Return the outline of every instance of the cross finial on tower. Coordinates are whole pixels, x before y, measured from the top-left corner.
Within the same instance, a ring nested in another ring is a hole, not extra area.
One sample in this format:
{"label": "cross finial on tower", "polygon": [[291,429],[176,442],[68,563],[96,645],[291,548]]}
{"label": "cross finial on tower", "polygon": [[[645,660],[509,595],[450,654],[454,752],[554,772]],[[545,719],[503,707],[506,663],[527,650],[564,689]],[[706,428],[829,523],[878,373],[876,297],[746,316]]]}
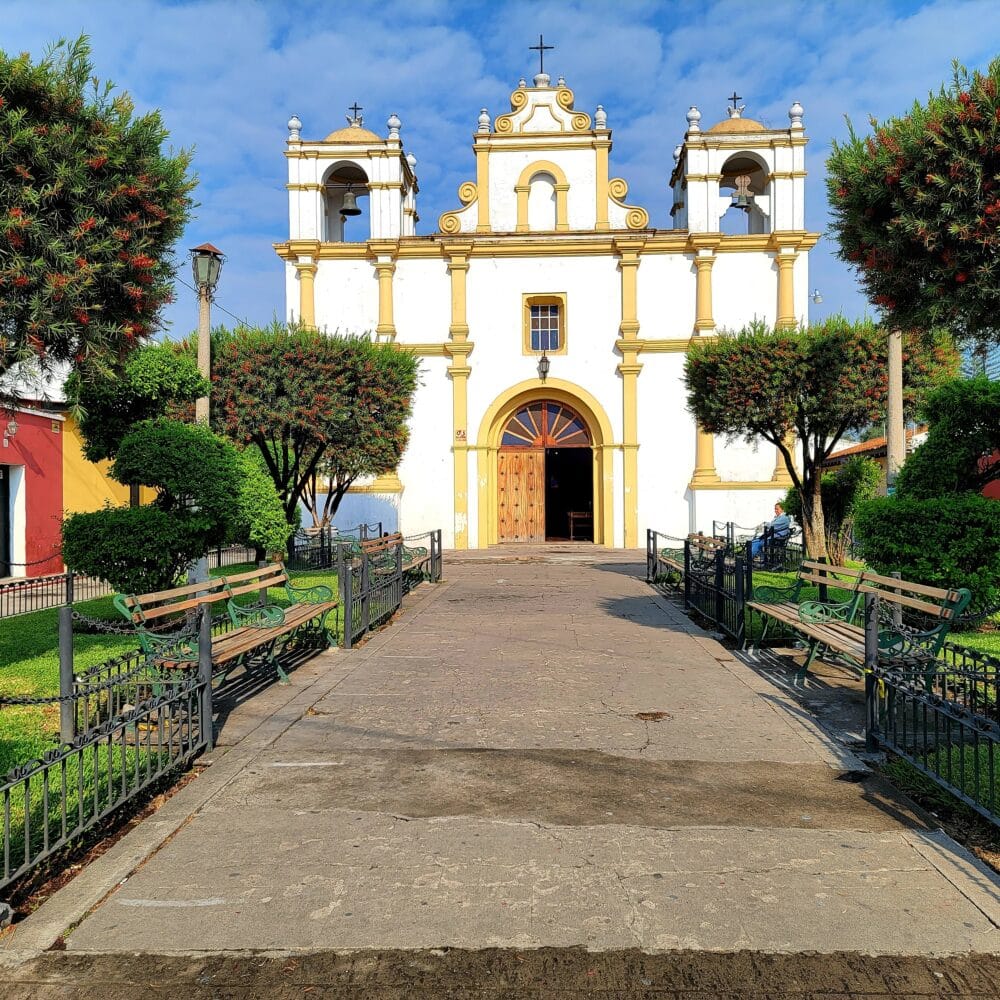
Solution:
{"label": "cross finial on tower", "polygon": [[734,92],[728,100],[732,101],[734,110],[738,107],[738,102],[742,99],[741,96],[736,94],[735,89]]}
{"label": "cross finial on tower", "polygon": [[347,109],[354,114],[347,116],[348,124],[354,126],[359,126],[363,125],[363,117],[359,114],[363,109],[363,107],[357,105],[356,100],[355,103]]}
{"label": "cross finial on tower", "polygon": [[539,34],[539,45],[529,47],[529,50],[539,52],[540,64],[539,74],[544,74],[544,51],[554,50],[554,46],[544,44],[543,35]]}
{"label": "cross finial on tower", "polygon": [[727,107],[727,112],[730,119],[740,118],[745,107],[745,105],[739,105],[738,102],[742,99],[741,96],[736,93],[734,88],[734,93],[727,100],[732,102],[732,107]]}

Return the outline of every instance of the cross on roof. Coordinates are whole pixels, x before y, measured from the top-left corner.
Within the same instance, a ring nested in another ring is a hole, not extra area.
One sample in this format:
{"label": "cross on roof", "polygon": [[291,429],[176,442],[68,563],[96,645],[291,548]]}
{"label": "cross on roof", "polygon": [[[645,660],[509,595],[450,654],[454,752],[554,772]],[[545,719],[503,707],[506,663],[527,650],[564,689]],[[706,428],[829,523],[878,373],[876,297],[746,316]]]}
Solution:
{"label": "cross on roof", "polygon": [[356,100],[355,103],[347,109],[353,113],[353,119],[351,119],[359,124],[361,123],[360,113],[363,109],[363,107],[357,105]]}
{"label": "cross on roof", "polygon": [[545,45],[543,39],[543,35],[539,34],[539,44],[536,46],[530,46],[528,50],[538,51],[540,60],[540,73],[544,74],[544,51],[552,50],[556,47],[549,45]]}
{"label": "cross on roof", "polygon": [[738,101],[742,100],[741,96],[737,95],[734,88],[734,92],[728,100],[733,102],[733,109],[736,110],[738,106]]}

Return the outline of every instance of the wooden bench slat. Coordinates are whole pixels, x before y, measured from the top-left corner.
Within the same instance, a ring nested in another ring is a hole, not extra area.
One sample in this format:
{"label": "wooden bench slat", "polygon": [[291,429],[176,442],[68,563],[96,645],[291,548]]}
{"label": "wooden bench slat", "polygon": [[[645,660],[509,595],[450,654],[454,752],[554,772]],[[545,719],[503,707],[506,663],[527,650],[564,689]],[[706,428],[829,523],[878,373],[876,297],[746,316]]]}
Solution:
{"label": "wooden bench slat", "polygon": [[133,613],[133,619],[139,622],[161,618],[167,615],[179,613],[196,608],[202,604],[212,604],[227,600],[229,595],[224,591],[217,591],[213,591],[188,600],[167,604]]}
{"label": "wooden bench slat", "polygon": [[955,591],[901,580],[871,572],[865,572],[865,581],[878,585],[901,590],[904,594],[910,592],[942,600],[947,600],[956,598]]}
{"label": "wooden bench slat", "polygon": [[915,609],[934,617],[946,618],[951,617],[951,609],[910,597],[905,594],[899,594],[888,592],[881,588],[864,584],[859,588],[861,592],[878,595],[881,599],[894,604],[898,604]]}
{"label": "wooden bench slat", "polygon": [[241,583],[247,580],[268,578],[272,576],[286,576],[284,567],[279,564],[270,564],[270,565],[252,570],[242,572],[238,574],[226,574],[224,579],[230,583]]}
{"label": "wooden bench slat", "polygon": [[132,595],[127,600],[132,603],[157,603],[162,600],[183,596],[201,591],[210,591],[219,589],[224,586],[222,577],[215,577],[203,582],[184,585],[166,590],[138,595]]}
{"label": "wooden bench slat", "polygon": [[259,593],[260,590],[289,581],[286,575],[275,578],[270,578],[260,581],[255,581],[240,587],[231,588],[228,592],[228,596],[234,597],[249,593]]}

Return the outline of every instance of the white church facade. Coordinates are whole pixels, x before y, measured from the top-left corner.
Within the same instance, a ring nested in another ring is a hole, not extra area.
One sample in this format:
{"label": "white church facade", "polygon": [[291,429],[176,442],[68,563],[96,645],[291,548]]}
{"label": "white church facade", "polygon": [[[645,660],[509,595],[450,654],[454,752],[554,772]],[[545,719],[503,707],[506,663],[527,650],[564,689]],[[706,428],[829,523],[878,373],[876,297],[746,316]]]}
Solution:
{"label": "white church facade", "polygon": [[[511,93],[510,112],[493,118],[483,109],[473,139],[474,165],[458,192],[459,207],[440,216],[436,233],[418,236],[416,160],[402,149],[399,118],[390,116],[384,138],[366,129],[356,109],[347,126],[319,141],[303,139],[297,117],[288,122],[290,238],[274,247],[286,263],[287,316],[330,331],[371,332],[421,357],[421,380],[413,405],[410,444],[396,473],[355,487],[357,496],[396,512],[403,531],[442,526],[446,548],[483,548],[496,543],[574,538],[617,547],[641,547],[646,526],[677,535],[710,528],[715,518],[751,525],[765,519],[789,482],[774,446],[730,443],[699,431],[686,407],[682,365],[692,340],[739,328],[755,317],[790,327],[808,316],[808,253],[819,237],[804,226],[804,133],[801,105],[791,105],[788,128],[770,128],[742,116],[735,103],[726,119],[702,131],[697,107],[688,111],[686,133],[663,177],[673,191],[670,219],[652,220],[645,209],[628,203],[628,185],[610,172],[611,132],[602,106],[591,116],[576,109],[572,90],[541,72]],[[743,233],[723,233],[721,219],[735,202],[744,210]],[[345,239],[362,226],[361,239]]]}

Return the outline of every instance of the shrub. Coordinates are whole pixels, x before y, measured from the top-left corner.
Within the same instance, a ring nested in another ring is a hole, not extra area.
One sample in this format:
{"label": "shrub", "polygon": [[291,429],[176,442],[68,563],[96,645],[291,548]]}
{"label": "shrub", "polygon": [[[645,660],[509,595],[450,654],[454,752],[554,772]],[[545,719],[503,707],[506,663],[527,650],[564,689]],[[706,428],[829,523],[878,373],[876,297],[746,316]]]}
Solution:
{"label": "shrub", "polygon": [[189,563],[205,553],[210,543],[204,520],[151,506],[106,508],[99,511],[75,514],[63,523],[63,555],[66,565],[73,571],[104,579],[122,593],[141,593],[175,585]]}
{"label": "shrub", "polygon": [[884,573],[899,571],[905,580],[936,586],[953,588],[966,587],[973,593],[973,609],[983,609],[1000,601],[1000,503],[973,493],[930,499],[917,499],[901,496],[871,500],[860,505],[856,518],[856,537],[859,554],[872,568]]}
{"label": "shrub", "polygon": [[[855,456],[835,472],[824,473],[821,483],[821,499],[828,556],[833,563],[843,565],[847,557],[853,532],[855,516],[858,507],[862,502],[872,499],[878,494],[882,473],[878,463],[862,456]],[[801,524],[801,500],[798,488],[793,486],[789,489],[784,502],[785,511]]]}
{"label": "shrub", "polygon": [[283,506],[274,484],[265,467],[263,457],[254,446],[239,452],[241,483],[235,499],[237,525],[231,537],[232,541],[248,543],[258,549],[258,556],[272,555],[283,557],[286,552],[288,539],[293,530],[286,520]]}

